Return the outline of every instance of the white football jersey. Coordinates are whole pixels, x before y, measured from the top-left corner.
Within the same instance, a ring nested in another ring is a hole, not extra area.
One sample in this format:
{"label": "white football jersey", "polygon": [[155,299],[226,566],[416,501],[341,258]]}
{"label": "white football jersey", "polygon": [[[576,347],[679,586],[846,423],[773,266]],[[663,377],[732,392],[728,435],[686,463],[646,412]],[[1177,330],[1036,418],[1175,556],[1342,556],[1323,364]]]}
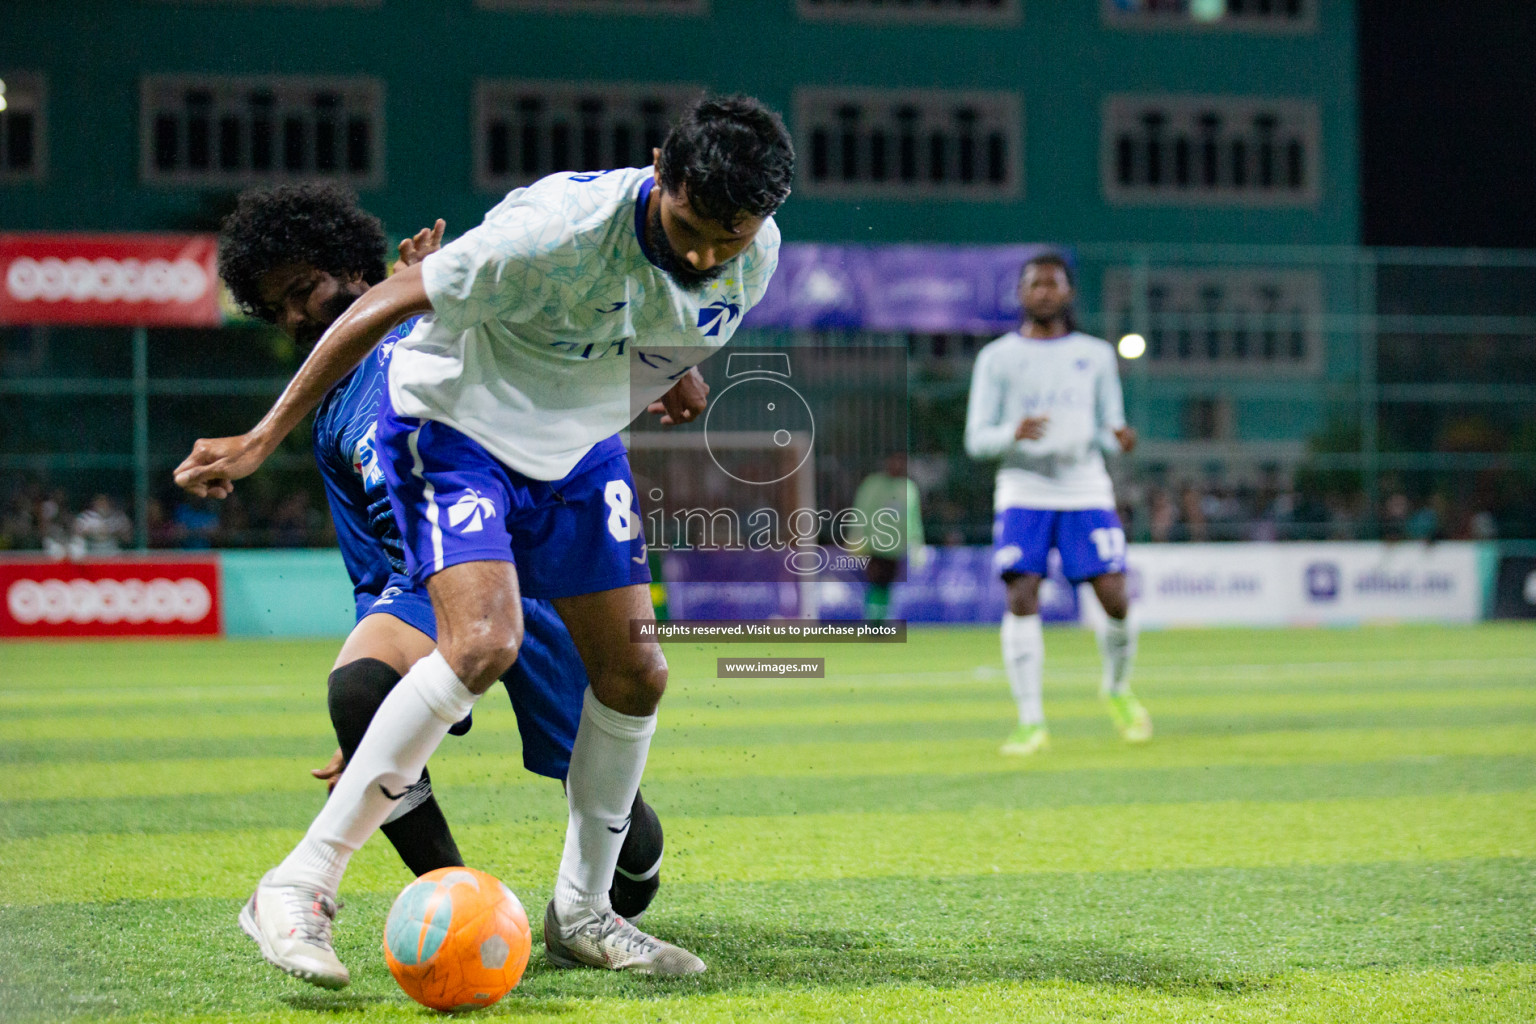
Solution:
{"label": "white football jersey", "polygon": [[749,246],[697,292],[685,289],[649,260],[642,246],[646,201],[654,182],[650,167],[601,172],[557,174],[510,193],[478,226],[423,261],[424,285],[434,311],[394,350],[389,377],[391,401],[399,415],[444,422],[477,441],[506,465],[534,479],[555,480],[567,475],[594,444],[622,429],[687,371],[727,343],[749,309],[761,299],[777,264],[780,235],[770,217]]}
{"label": "white football jersey", "polygon": [[[965,437],[966,451],[974,458],[1000,458],[994,501],[995,509],[1016,508],[1063,510],[1114,508],[1114,494],[1102,453],[1120,450],[1112,431],[1125,425],[1122,395],[1115,352],[1107,341],[1078,332],[1054,339],[1033,339],[1011,332],[985,345],[975,361],[969,399]],[[1014,440],[1015,431],[1023,418],[1049,416],[1044,436],[1036,440]]]}

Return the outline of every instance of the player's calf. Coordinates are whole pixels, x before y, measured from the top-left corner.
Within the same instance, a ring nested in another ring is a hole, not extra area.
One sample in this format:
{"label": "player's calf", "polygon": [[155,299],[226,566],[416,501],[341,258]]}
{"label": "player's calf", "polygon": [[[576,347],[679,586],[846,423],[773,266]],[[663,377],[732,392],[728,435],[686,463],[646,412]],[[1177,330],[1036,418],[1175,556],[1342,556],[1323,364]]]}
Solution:
{"label": "player's calf", "polygon": [[[411,872],[417,876],[438,868],[465,864],[433,793],[429,772],[424,768],[419,780],[397,801],[381,828]],[[343,756],[350,761],[380,706],[401,677],[390,665],[376,659],[362,658],[335,669],[328,679],[328,707]],[[458,734],[468,730],[469,717],[449,729]]]}
{"label": "player's calf", "polygon": [[653,900],[660,886],[660,870],[663,853],[663,831],[655,812],[637,792],[632,808],[629,828],[620,851],[610,894],[613,909],[619,916],[637,922]]}

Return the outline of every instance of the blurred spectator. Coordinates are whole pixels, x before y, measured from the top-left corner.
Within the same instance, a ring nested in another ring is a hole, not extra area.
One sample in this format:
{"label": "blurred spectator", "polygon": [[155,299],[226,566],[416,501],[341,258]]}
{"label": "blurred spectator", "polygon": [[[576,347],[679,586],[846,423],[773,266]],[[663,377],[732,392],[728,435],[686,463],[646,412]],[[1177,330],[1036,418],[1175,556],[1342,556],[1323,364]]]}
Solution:
{"label": "blurred spectator", "polygon": [[150,499],[147,504],[146,523],[149,547],[154,548],[169,548],[179,546],[181,535],[180,528],[166,515],[164,503],[158,499]]}
{"label": "blurred spectator", "polygon": [[1469,530],[1470,538],[1474,540],[1489,540],[1496,539],[1498,535],[1497,521],[1492,513],[1486,510],[1480,510],[1472,515],[1469,524]]}
{"label": "blurred spectator", "polygon": [[233,494],[222,501],[219,510],[219,527],[218,542],[219,546],[240,547],[248,547],[266,543],[265,538],[256,537],[252,513],[244,498],[239,494]]}
{"label": "blurred spectator", "polygon": [[272,516],[272,544],[277,547],[306,547],[321,532],[310,504],[308,492],[299,491],[289,495],[278,504]]}
{"label": "blurred spectator", "polygon": [[32,508],[31,503],[23,495],[16,495],[9,499],[0,513],[0,550],[12,550],[35,547],[35,532],[33,527]]}
{"label": "blurred spectator", "polygon": [[1412,507],[1407,495],[1399,491],[1394,491],[1386,499],[1383,505],[1383,512],[1381,526],[1381,539],[1388,542],[1403,541],[1407,536],[1408,521]]}
{"label": "blurred spectator", "polygon": [[1149,538],[1154,542],[1167,542],[1173,539],[1174,532],[1177,521],[1177,514],[1173,503],[1166,491],[1160,488],[1152,488],[1149,492]]}
{"label": "blurred spectator", "polygon": [[107,494],[96,494],[89,506],[75,517],[71,547],[72,554],[108,554],[116,552],[131,541],[132,526],[128,517]]}
{"label": "blurred spectator", "polygon": [[1207,541],[1208,536],[1204,503],[1200,491],[1192,485],[1186,485],[1180,496],[1181,522],[1182,530],[1171,539],[1199,542]]}
{"label": "blurred spectator", "polygon": [[66,493],[60,488],[55,488],[35,504],[34,519],[36,532],[44,552],[51,557],[61,558],[68,556],[71,531],[66,525],[68,518]]}
{"label": "blurred spectator", "polygon": [[1430,497],[1429,501],[1410,516],[1405,525],[1405,533],[1408,539],[1422,541],[1428,543],[1446,538],[1448,503],[1442,494],[1436,493]]}
{"label": "blurred spectator", "polygon": [[211,548],[219,529],[219,512],[213,499],[185,496],[179,500],[172,514],[172,520],[177,532],[179,547],[198,550]]}

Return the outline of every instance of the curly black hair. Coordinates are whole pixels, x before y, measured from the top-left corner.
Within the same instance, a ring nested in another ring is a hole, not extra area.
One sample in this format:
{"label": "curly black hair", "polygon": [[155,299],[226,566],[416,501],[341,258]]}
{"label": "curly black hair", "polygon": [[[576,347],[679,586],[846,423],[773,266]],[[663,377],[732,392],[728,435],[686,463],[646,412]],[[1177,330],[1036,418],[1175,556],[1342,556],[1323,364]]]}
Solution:
{"label": "curly black hair", "polygon": [[272,322],[277,315],[260,300],[259,281],[268,272],[283,265],[306,264],[344,279],[360,275],[370,286],[384,280],[386,238],[380,220],[360,208],[355,193],[334,183],[316,182],[251,189],[241,193],[235,210],[222,222],[217,267],[237,303],[249,313]]}
{"label": "curly black hair", "polygon": [[662,145],[657,170],[658,183],[670,193],[684,186],[691,206],[702,215],[730,227],[742,216],[768,217],[789,196],[795,161],[794,147],[779,115],[754,98],[742,95],[700,98],[674,125]]}

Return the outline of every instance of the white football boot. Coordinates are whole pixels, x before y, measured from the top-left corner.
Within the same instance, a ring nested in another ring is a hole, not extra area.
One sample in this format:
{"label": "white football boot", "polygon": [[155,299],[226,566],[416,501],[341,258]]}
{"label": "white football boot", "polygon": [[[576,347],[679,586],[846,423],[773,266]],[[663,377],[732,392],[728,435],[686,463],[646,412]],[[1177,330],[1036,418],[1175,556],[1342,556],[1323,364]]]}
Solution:
{"label": "white football boot", "polygon": [[701,973],[707,969],[705,963],[689,951],[650,936],[607,908],[584,912],[573,924],[562,926],[557,917],[552,899],[547,907],[544,922],[544,938],[547,962],[556,967],[569,968],[584,966],[650,975],[677,976]]}
{"label": "white football boot", "polygon": [[239,925],[257,944],[268,962],[286,973],[322,988],[339,989],[350,984],[349,972],[337,957],[332,947],[331,937],[332,923],[341,904],[312,886],[287,886],[270,884],[270,873],[262,879],[239,914]]}

